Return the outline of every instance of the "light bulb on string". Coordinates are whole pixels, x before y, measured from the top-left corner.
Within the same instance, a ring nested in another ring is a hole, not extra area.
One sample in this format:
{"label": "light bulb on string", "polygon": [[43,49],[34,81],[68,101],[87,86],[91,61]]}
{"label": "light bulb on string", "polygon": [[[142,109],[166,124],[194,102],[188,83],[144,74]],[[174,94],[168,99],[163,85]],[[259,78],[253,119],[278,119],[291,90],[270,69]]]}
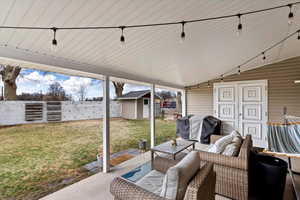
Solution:
{"label": "light bulb on string", "polygon": [[263,57],[262,58],[264,62],[266,59],[265,52],[262,52],[262,55]]}
{"label": "light bulb on string", "polygon": [[125,39],[124,32],[125,26],[122,26],[120,27],[121,31],[120,41],[122,45],[125,45]]}
{"label": "light bulb on string", "polygon": [[207,82],[207,87],[210,88],[211,86],[210,81]]}
{"label": "light bulb on string", "polygon": [[185,31],[184,27],[186,22],[184,21],[181,22],[182,27],[181,36],[181,40],[180,40],[182,44],[185,40],[185,36],[186,38]]}
{"label": "light bulb on string", "polygon": [[224,83],[224,78],[222,74],[220,79],[222,83],[223,81]]}
{"label": "light bulb on string", "polygon": [[238,67],[238,75],[242,74],[241,73],[241,70],[239,65]]}
{"label": "light bulb on string", "polygon": [[242,35],[243,27],[241,21],[241,16],[243,15],[239,14],[236,16],[238,16],[239,22],[237,29],[237,36],[241,36]]}
{"label": "light bulb on string", "polygon": [[298,30],[298,34],[297,39],[300,40],[300,30]]}
{"label": "light bulb on string", "polygon": [[294,20],[294,13],[292,11],[292,4],[287,5],[289,6],[290,11],[288,17],[288,24],[291,25],[292,25],[292,24]]}
{"label": "light bulb on string", "polygon": [[58,28],[54,27],[50,29],[53,31],[53,38],[51,46],[51,50],[54,52],[56,52],[58,48],[57,49],[58,44],[56,38],[56,33],[57,29]]}

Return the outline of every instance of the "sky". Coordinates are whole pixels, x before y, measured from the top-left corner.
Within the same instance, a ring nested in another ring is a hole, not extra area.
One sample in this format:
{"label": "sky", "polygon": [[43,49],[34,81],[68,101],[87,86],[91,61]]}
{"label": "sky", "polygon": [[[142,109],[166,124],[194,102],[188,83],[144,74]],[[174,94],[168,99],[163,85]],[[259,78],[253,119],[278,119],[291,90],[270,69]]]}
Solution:
{"label": "sky", "polygon": [[[68,95],[72,95],[73,100],[79,100],[79,89],[82,84],[87,87],[87,93],[86,98],[101,97],[103,96],[102,81],[89,78],[71,76],[50,72],[45,72],[36,70],[28,69],[22,69],[21,73],[17,79],[17,94],[28,93],[43,93],[43,94],[47,93],[49,87],[52,83],[59,82],[64,89]],[[124,94],[130,91],[145,90],[151,88],[148,86],[132,84],[126,83],[124,89],[123,94]],[[115,92],[113,84],[111,82],[110,87],[110,94],[111,98],[115,98]],[[0,78],[0,87],[4,85]],[[159,88],[158,91],[162,91]]]}

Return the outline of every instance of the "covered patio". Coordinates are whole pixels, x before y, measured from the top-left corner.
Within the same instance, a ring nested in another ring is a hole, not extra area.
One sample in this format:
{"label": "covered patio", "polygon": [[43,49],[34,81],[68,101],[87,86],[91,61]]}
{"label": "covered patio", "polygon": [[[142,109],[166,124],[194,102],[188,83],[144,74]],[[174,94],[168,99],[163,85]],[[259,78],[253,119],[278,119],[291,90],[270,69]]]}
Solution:
{"label": "covered patio", "polygon": [[[113,179],[126,173],[130,171],[143,164],[151,159],[149,151],[143,155],[140,155],[121,164],[115,167],[108,173],[99,173],[74,184],[47,196],[40,200],[78,200],[85,199],[90,200],[105,199],[114,199],[110,191],[110,184],[113,180]],[[285,190],[284,199],[293,199],[293,186],[290,177],[288,177]],[[222,196],[216,195],[216,200],[228,200],[230,199]],[[300,176],[295,176],[296,184],[299,185],[300,183]],[[206,148],[199,145],[198,148],[201,149]],[[300,162],[298,160],[297,166],[300,166]]]}
{"label": "covered patio", "polygon": [[[149,151],[112,168],[110,166],[110,81],[115,81],[142,84],[150,87],[150,117],[151,147],[156,146],[155,107],[155,92],[158,87],[182,93],[182,116],[195,115],[214,115],[225,122],[221,132],[225,134],[233,130],[239,130],[243,136],[252,135],[255,147],[267,148],[267,122],[283,122],[283,115],[300,116],[300,78],[300,3],[293,0],[284,1],[278,0],[263,0],[259,1],[243,0],[225,1],[193,0],[188,2],[168,0],[139,1],[95,0],[91,1],[47,0],[17,1],[12,0],[1,2],[0,29],[0,64],[5,65],[21,66],[23,68],[35,69],[103,80],[103,171],[68,187],[42,198],[43,200],[112,199],[109,189],[109,184],[113,179],[137,167],[151,159]],[[288,178],[286,198],[292,197],[291,184]],[[231,99],[242,99],[243,91],[247,91],[249,99],[242,101],[235,101]],[[239,117],[245,113],[250,118],[250,122]],[[227,103],[223,109],[221,99],[222,95]],[[261,97],[258,108],[256,95]],[[296,169],[300,166],[299,161],[295,160]],[[197,144],[199,149],[208,148]],[[237,110],[245,108],[244,113]],[[300,177],[296,177],[298,184]],[[226,197],[216,196],[221,199]],[[287,112],[283,113],[284,107]]]}

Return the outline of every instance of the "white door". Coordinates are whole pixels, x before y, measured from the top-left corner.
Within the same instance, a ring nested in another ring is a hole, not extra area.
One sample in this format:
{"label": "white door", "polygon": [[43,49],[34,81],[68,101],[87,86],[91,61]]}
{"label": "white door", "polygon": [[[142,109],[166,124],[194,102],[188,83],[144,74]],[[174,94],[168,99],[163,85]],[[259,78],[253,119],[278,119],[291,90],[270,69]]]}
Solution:
{"label": "white door", "polygon": [[148,98],[143,98],[143,118],[149,118],[149,111],[150,101],[149,103],[150,99]]}
{"label": "white door", "polygon": [[222,133],[229,134],[233,129],[238,130],[244,137],[248,134],[252,135],[253,142],[254,146],[261,147],[267,147],[267,122],[268,118],[267,107],[267,80],[259,80],[257,81],[244,81],[236,82],[218,83],[214,85],[214,111],[216,117],[222,120]]}
{"label": "white door", "polygon": [[228,83],[224,84],[214,84],[214,113],[215,117],[219,118],[222,122],[221,132],[224,134],[228,134],[232,132],[232,130],[238,130],[238,112],[237,95],[236,93],[237,89],[236,84],[231,84]]}
{"label": "white door", "polygon": [[252,135],[253,143],[254,146],[263,147],[267,147],[267,121],[268,117],[267,108],[267,83],[262,82],[257,84],[256,83],[242,84],[239,85],[239,98],[240,96],[239,105],[239,130],[244,136],[248,134]]}

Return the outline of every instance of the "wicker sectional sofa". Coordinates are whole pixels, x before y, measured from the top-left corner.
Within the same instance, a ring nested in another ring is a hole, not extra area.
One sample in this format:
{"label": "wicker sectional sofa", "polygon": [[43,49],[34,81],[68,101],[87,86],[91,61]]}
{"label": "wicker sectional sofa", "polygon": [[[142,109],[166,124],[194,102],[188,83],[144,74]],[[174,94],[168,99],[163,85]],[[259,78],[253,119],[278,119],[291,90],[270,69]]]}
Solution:
{"label": "wicker sectional sofa", "polygon": [[[248,200],[248,176],[249,158],[249,154],[252,147],[252,140],[250,135],[247,135],[243,142],[238,156],[236,157],[224,156],[224,155],[212,153],[204,151],[199,151],[199,154],[201,161],[205,161],[209,162],[214,163],[214,170],[216,173],[216,193],[221,195],[232,199],[243,200]],[[211,135],[211,143],[213,143],[222,136]]]}
{"label": "wicker sectional sofa", "polygon": [[[201,167],[197,173],[189,183],[183,200],[210,199],[214,199],[214,194],[218,194],[235,200],[248,200],[248,178],[249,154],[252,147],[252,140],[250,135],[247,135],[243,141],[238,156],[236,157],[226,156],[196,149],[198,152]],[[136,200],[140,199],[153,200],[165,200],[167,199],[150,192],[140,187],[139,186],[120,177],[116,177],[111,184],[111,192],[116,200],[129,200],[127,199]],[[157,156],[153,163],[154,170],[158,171],[165,174],[169,168],[175,166],[182,158],[174,160],[164,157]],[[214,142],[223,136],[211,135],[211,143],[216,143]]]}
{"label": "wicker sectional sofa", "polygon": [[[216,175],[213,169],[213,164],[208,162],[207,162],[200,167],[200,163],[199,163],[199,167],[195,174],[188,183],[185,192],[180,198],[177,194],[176,200],[213,200],[215,196],[215,191]],[[168,200],[168,199],[146,189],[142,187],[138,184],[134,183],[120,177],[116,177],[113,181],[110,186],[110,191],[113,196],[115,200]],[[163,158],[155,161],[153,167],[153,169],[150,173],[154,171],[157,173],[167,174],[168,169],[172,167],[172,168],[177,166],[177,163],[167,162],[170,160]],[[183,181],[185,174],[181,174],[179,180],[179,181]],[[143,179],[147,179],[146,175]],[[151,181],[153,184],[153,178]],[[200,162],[199,157],[198,162]]]}

